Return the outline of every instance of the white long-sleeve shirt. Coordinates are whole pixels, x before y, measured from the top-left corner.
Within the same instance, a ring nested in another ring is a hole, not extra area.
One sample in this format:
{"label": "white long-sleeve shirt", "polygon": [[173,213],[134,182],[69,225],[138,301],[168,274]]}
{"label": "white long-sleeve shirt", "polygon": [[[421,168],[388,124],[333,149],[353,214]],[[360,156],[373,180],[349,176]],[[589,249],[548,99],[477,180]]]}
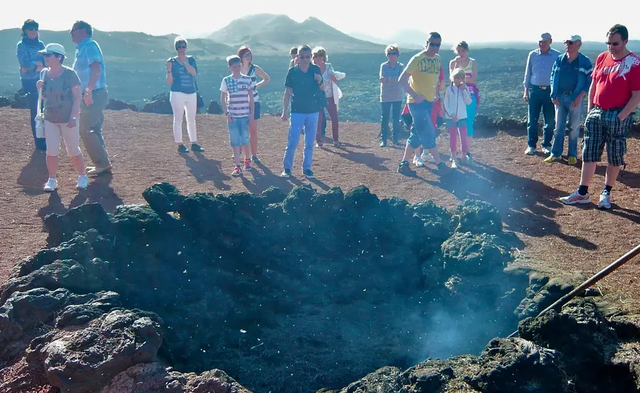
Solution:
{"label": "white long-sleeve shirt", "polygon": [[445,118],[451,119],[454,115],[458,120],[467,118],[467,113],[466,106],[470,104],[472,101],[468,87],[466,85],[462,90],[457,86],[451,85],[445,90],[444,99],[444,112]]}

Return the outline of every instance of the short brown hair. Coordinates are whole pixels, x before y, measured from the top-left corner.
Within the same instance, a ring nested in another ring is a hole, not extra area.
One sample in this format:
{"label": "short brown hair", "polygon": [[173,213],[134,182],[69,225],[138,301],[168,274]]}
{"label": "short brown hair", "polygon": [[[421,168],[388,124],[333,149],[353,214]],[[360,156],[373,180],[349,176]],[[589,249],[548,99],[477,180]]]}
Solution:
{"label": "short brown hair", "polygon": [[231,55],[226,58],[228,66],[230,66],[236,63],[241,63],[241,58],[237,55]]}
{"label": "short brown hair", "polygon": [[298,53],[298,47],[292,47],[290,50],[290,54],[293,55],[297,55]]}
{"label": "short brown hair", "polygon": [[182,37],[179,36],[175,38],[174,42],[174,46],[176,50],[178,49],[178,45],[181,44],[185,44],[183,45],[188,46],[188,43],[186,39]]}
{"label": "short brown hair", "polygon": [[385,50],[385,55],[387,55],[391,52],[395,52],[394,51],[398,53],[399,56],[400,52],[399,48],[397,44],[390,44],[392,45],[388,45]]}
{"label": "short brown hair", "polygon": [[308,45],[304,44],[305,45],[300,45],[298,48],[298,54],[303,51],[309,51],[311,53],[312,51],[310,47]]}
{"label": "short brown hair", "polygon": [[607,34],[607,36],[611,36],[615,34],[620,34],[621,38],[623,41],[628,40],[629,35],[628,30],[626,26],[619,24],[617,24],[610,28],[610,29]]}
{"label": "short brown hair", "polygon": [[467,51],[469,50],[469,46],[467,42],[466,41],[462,41],[458,43],[456,47],[457,48],[459,47]]}
{"label": "short brown hair", "polygon": [[89,37],[92,37],[93,30],[91,25],[83,20],[79,20],[74,23],[73,28],[76,29],[80,30],[84,29]]}

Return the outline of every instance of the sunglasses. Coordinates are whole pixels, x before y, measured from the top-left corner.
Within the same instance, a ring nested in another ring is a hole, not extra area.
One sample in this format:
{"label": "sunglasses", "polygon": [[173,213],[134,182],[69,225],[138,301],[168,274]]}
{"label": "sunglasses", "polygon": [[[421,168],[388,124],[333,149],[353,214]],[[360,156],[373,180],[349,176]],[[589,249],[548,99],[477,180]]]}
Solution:
{"label": "sunglasses", "polygon": [[299,59],[311,59],[311,56],[307,55],[308,56],[299,56]]}
{"label": "sunglasses", "polygon": [[387,54],[388,56],[392,55],[397,56],[400,54],[398,52],[392,51],[393,52],[388,52]]}
{"label": "sunglasses", "polygon": [[177,48],[175,49],[184,49],[188,47],[185,45],[179,45],[175,47]]}
{"label": "sunglasses", "polygon": [[54,54],[50,53],[45,53],[47,54],[43,54],[43,57],[47,58],[50,57],[54,56]]}
{"label": "sunglasses", "polygon": [[34,27],[26,27],[25,30],[28,31],[38,31],[38,29]]}
{"label": "sunglasses", "polygon": [[570,46],[571,45],[575,44],[574,43],[573,41],[565,41],[564,43]]}
{"label": "sunglasses", "polygon": [[441,43],[437,43],[429,42],[429,46],[438,47],[442,46],[441,45]]}
{"label": "sunglasses", "polygon": [[621,45],[621,42],[606,42],[606,45],[609,46],[617,46]]}

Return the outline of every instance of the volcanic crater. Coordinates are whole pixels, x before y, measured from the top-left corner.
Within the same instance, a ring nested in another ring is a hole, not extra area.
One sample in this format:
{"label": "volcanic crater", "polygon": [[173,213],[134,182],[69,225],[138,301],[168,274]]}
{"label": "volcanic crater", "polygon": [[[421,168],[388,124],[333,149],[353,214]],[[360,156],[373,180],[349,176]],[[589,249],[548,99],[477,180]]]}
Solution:
{"label": "volcanic crater", "polygon": [[[0,391],[19,392],[46,383],[62,392],[273,392],[283,393],[324,391],[346,393],[441,392],[638,392],[640,317],[621,314],[600,298],[583,295],[561,309],[536,318],[540,311],[574,288],[571,282],[507,266],[523,243],[512,233],[504,231],[498,209],[484,201],[466,200],[453,209],[445,209],[430,201],[411,204],[399,198],[380,199],[362,185],[345,193],[338,187],[321,194],[309,186],[297,186],[288,194],[273,187],[256,196],[248,193],[183,195],[170,183],[158,183],[143,192],[148,205],[122,205],[108,215],[99,204],[84,204],[65,213],[47,215],[48,247],[20,262],[0,291]],[[519,338],[505,338],[509,333],[518,327]]]}

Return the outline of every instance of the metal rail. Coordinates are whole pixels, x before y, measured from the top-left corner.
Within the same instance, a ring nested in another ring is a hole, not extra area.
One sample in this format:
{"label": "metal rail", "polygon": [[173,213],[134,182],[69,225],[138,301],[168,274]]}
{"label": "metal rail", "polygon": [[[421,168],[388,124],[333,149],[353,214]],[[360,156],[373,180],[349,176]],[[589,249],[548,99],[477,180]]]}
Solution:
{"label": "metal rail", "polygon": [[[559,299],[539,313],[535,318],[538,318],[550,310],[560,308],[572,299],[583,292],[590,287],[632,259],[640,253],[640,244],[628,252],[611,264],[597,273],[570,292]],[[508,338],[510,338],[518,335],[518,330],[509,335]]]}

